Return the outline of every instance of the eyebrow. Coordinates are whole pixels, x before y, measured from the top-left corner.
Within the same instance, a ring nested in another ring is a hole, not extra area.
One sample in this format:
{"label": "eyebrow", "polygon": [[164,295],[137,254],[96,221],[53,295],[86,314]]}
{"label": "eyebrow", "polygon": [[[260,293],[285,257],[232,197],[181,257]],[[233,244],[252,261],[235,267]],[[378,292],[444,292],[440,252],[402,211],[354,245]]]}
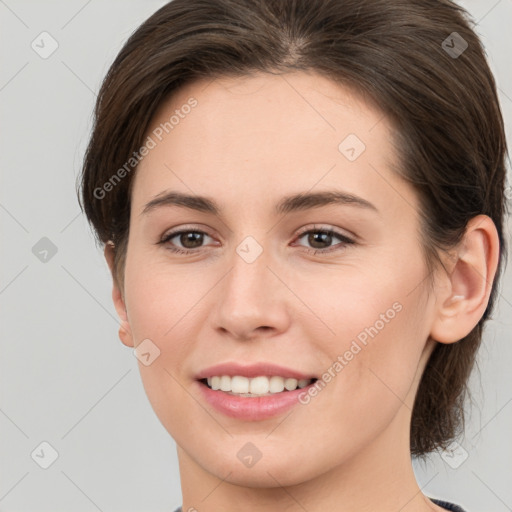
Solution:
{"label": "eyebrow", "polygon": [[[378,209],[370,202],[358,196],[348,193],[340,191],[325,191],[323,192],[312,193],[306,192],[292,195],[282,198],[275,206],[274,211],[276,215],[306,210],[333,204],[349,205],[364,209],[370,210],[378,213]],[[145,214],[159,207],[168,206],[177,206],[215,215],[220,217],[221,211],[220,206],[211,198],[203,196],[185,194],[177,191],[166,191],[156,196],[146,204],[141,214]]]}

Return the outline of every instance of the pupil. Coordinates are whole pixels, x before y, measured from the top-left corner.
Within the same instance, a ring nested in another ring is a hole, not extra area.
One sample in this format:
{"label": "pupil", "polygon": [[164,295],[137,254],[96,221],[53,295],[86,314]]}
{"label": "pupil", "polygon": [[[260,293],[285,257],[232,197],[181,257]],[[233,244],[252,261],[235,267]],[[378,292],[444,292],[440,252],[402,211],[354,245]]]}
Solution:
{"label": "pupil", "polygon": [[309,238],[309,242],[313,247],[320,248],[324,248],[321,244],[320,247],[314,245],[318,242],[318,240],[319,236],[321,239],[319,244],[326,243],[329,245],[329,241],[330,243],[332,238],[328,233],[323,233],[318,232],[310,234]]}
{"label": "pupil", "polygon": [[[201,245],[202,239],[202,234],[197,232],[190,232],[186,233],[183,233],[180,238],[180,241],[185,248],[194,248]],[[188,243],[188,242],[192,242],[191,246],[187,245]],[[194,242],[199,242],[197,243],[194,246]]]}

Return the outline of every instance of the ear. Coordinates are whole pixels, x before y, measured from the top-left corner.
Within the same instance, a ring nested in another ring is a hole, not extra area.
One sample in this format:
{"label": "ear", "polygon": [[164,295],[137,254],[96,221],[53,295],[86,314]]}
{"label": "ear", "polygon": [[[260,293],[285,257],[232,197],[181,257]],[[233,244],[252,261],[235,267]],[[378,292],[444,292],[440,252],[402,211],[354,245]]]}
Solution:
{"label": "ear", "polygon": [[113,280],[112,298],[117,312],[120,319],[119,337],[122,343],[129,347],[134,347],[134,344],[130,326],[128,319],[124,298],[117,281],[114,270],[114,266],[115,248],[113,243],[109,241],[106,244],[104,250],[104,254],[112,276]]}
{"label": "ear", "polygon": [[436,315],[431,330],[430,336],[435,340],[446,344],[458,341],[466,336],[477,325],[484,313],[488,303],[499,259],[499,237],[494,223],[491,218],[485,215],[478,215],[469,221],[464,236],[455,252],[447,275],[443,274],[439,278],[441,286],[436,287]]}

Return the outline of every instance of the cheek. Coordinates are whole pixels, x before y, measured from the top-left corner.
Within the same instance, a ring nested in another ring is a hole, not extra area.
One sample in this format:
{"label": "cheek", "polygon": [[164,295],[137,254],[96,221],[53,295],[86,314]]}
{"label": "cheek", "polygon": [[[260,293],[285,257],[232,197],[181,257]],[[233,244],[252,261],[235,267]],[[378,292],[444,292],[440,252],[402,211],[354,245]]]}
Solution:
{"label": "cheek", "polygon": [[308,292],[308,303],[318,316],[326,321],[335,334],[318,334],[318,320],[313,321],[308,337],[315,346],[313,352],[323,354],[325,387],[304,407],[311,417],[311,428],[317,428],[317,414],[321,415],[323,427],[321,436],[328,446],[337,446],[340,454],[348,454],[359,449],[379,435],[401,410],[406,416],[412,407],[408,400],[428,331],[422,316],[424,304],[420,293],[412,293],[406,282],[389,281],[385,286],[371,286],[371,280],[354,279],[352,283],[344,281],[347,286],[342,287],[340,282],[330,281],[330,293]]}
{"label": "cheek", "polygon": [[315,344],[315,352],[323,354],[325,369],[336,383],[336,393],[349,398],[354,404],[366,402],[366,411],[371,411],[373,407],[386,407],[399,405],[405,399],[416,375],[417,369],[429,332],[424,287],[414,288],[410,283],[421,282],[425,270],[416,263],[418,259],[408,258],[409,263],[398,261],[393,268],[391,262],[387,266],[382,262],[374,267],[378,272],[363,272],[359,269],[343,269],[328,276],[319,274],[317,279],[306,279],[296,282],[298,286],[294,291],[307,299],[307,304],[314,315],[309,315],[311,321],[301,324],[301,328],[308,329],[307,339]]}
{"label": "cheek", "polygon": [[192,283],[190,279],[184,278],[179,266],[174,269],[157,262],[153,262],[151,257],[142,252],[139,255],[135,249],[127,258],[125,276],[125,286],[127,306],[130,324],[136,344],[146,338],[154,338],[160,340],[171,339],[178,330],[187,323],[185,315],[191,311],[201,292],[197,287],[198,283]]}
{"label": "cheek", "polygon": [[[157,346],[160,353],[150,366],[146,366],[139,362],[139,366],[145,387],[148,383],[160,379],[168,382],[170,376],[165,374],[165,369],[174,375],[176,368],[186,356],[183,352],[187,345],[187,333],[183,330],[190,322],[189,314],[193,314],[192,310],[194,304],[198,299],[198,290],[194,291],[194,287],[187,284],[178,272],[163,274],[161,266],[156,265],[141,252],[140,256],[136,250],[128,253],[125,272],[125,289],[128,318],[135,348],[144,340],[149,339]],[[179,343],[179,339],[183,339],[183,343]],[[190,343],[191,333],[188,338]]]}
{"label": "cheek", "polygon": [[184,414],[177,415],[175,411],[190,411],[196,404],[183,389],[183,364],[189,356],[195,335],[188,327],[196,324],[193,307],[204,292],[194,288],[176,273],[164,275],[159,269],[147,264],[142,265],[134,259],[126,263],[125,286],[130,328],[136,346],[144,340],[149,339],[158,347],[159,355],[147,366],[139,360],[138,364],[141,378],[146,395],[156,415],[172,436],[178,436],[184,420],[179,418]]}

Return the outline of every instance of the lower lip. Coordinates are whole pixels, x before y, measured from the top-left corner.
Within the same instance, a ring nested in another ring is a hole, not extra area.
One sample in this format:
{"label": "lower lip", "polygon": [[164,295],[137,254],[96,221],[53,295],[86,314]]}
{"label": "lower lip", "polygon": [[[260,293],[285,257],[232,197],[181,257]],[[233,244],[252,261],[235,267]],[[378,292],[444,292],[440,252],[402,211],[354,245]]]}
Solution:
{"label": "lower lip", "polygon": [[251,421],[257,421],[267,419],[283,413],[287,411],[299,403],[299,396],[303,393],[307,393],[310,387],[314,386],[315,382],[303,388],[297,388],[296,390],[283,392],[272,395],[252,398],[248,397],[235,396],[219,390],[213,390],[200,381],[196,381],[206,401],[222,413],[231,417]]}

